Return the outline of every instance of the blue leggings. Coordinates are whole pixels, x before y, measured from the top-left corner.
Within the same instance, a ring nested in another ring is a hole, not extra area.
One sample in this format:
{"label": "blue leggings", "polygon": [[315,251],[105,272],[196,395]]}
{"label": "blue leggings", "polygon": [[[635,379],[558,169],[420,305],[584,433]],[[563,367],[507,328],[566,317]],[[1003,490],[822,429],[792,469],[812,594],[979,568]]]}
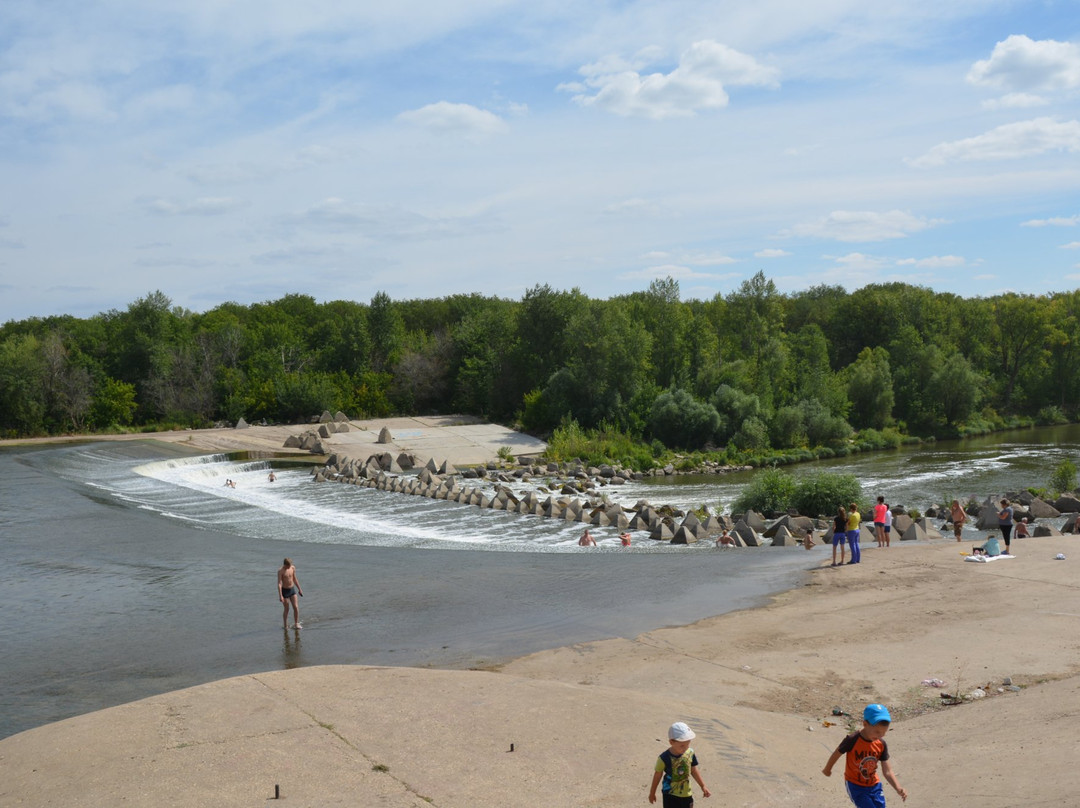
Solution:
{"label": "blue leggings", "polygon": [[859,540],[860,530],[853,530],[846,533],[847,539],[851,552],[851,563],[860,563],[861,559],[861,552],[859,544]]}

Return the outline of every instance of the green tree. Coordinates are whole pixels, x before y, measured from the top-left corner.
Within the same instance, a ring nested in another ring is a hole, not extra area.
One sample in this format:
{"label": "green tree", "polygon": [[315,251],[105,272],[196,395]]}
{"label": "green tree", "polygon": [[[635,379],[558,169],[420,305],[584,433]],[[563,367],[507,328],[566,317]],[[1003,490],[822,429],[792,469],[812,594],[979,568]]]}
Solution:
{"label": "green tree", "polygon": [[43,361],[40,341],[34,335],[17,335],[4,340],[0,345],[0,432],[13,435],[32,435],[42,433],[45,427],[46,402],[43,384]]}
{"label": "green tree", "polygon": [[891,422],[894,397],[888,352],[883,348],[863,348],[855,362],[846,369],[848,399],[852,402],[850,416],[852,425],[858,428],[882,429]]}
{"label": "green tree", "polygon": [[697,449],[714,440],[721,419],[713,406],[698,400],[687,391],[680,389],[666,390],[656,397],[652,405],[649,425],[652,435],[670,447],[689,449]]}
{"label": "green tree", "polygon": [[378,292],[371,301],[368,318],[371,341],[371,368],[378,372],[391,371],[400,358],[404,344],[406,333],[402,317],[396,306],[386,293]]}
{"label": "green tree", "polygon": [[1002,394],[1002,405],[1007,409],[1011,406],[1018,378],[1024,366],[1037,360],[1046,349],[1050,332],[1049,309],[1042,299],[1033,296],[1010,293],[993,299],[993,328],[991,335],[999,361],[998,380]]}
{"label": "green tree", "polygon": [[104,429],[130,425],[133,421],[137,407],[135,385],[107,377],[97,386],[90,411],[90,422],[95,428]]}

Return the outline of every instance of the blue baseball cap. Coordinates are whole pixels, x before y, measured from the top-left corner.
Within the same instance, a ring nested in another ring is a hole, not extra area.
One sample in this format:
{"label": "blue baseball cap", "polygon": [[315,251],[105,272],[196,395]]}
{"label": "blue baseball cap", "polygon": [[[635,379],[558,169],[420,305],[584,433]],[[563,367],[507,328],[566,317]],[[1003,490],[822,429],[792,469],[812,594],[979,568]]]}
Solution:
{"label": "blue baseball cap", "polygon": [[866,722],[872,725],[883,723],[891,723],[891,717],[889,712],[885,706],[881,704],[869,704],[864,710],[863,717]]}

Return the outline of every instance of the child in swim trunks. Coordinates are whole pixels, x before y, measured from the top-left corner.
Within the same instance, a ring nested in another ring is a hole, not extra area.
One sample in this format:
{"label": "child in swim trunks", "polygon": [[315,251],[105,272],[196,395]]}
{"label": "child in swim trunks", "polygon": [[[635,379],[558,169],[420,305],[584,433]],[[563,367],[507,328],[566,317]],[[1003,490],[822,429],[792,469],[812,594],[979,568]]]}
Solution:
{"label": "child in swim trunks", "polygon": [[844,739],[829,758],[823,770],[824,776],[831,776],[833,766],[846,754],[845,771],[845,785],[849,797],[856,808],[885,808],[885,800],[878,774],[878,765],[887,782],[892,786],[903,801],[907,799],[907,792],[897,781],[891,767],[888,750],[884,738],[891,724],[891,717],[886,707],[880,704],[870,704],[864,709],[862,729]]}

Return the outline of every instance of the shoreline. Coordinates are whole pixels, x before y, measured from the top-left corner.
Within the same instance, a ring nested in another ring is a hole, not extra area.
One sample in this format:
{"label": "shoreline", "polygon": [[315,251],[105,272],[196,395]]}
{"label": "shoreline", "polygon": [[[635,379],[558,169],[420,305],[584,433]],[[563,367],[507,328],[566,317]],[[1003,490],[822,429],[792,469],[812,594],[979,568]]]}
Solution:
{"label": "shoreline", "polygon": [[[862,566],[813,570],[802,586],[774,595],[766,604],[636,636],[579,644],[520,657],[490,671],[342,666],[303,668],[235,677],[47,725],[0,741],[0,756],[10,777],[0,787],[4,803],[108,805],[122,798],[137,804],[244,805],[273,796],[274,784],[296,805],[536,805],[537,795],[559,805],[620,805],[644,802],[651,760],[663,749],[662,732],[676,718],[694,727],[706,782],[731,805],[838,805],[842,800],[840,780],[819,775],[826,757],[845,732],[848,720],[832,711],[856,715],[867,701],[883,701],[894,714],[889,740],[897,776],[919,805],[956,805],[978,793],[980,806],[1068,805],[1080,781],[1066,761],[1067,745],[1053,742],[1080,703],[1077,643],[1067,639],[1080,620],[1080,587],[1073,584],[1069,564],[1053,557],[1071,538],[1021,539],[1015,560],[990,565],[963,563],[954,541],[867,551]],[[940,690],[920,684],[930,677],[944,679],[950,692],[991,684],[989,696],[942,708]],[[975,757],[981,788],[955,774]],[[1061,770],[1055,778],[1042,777],[1047,765]]]}

